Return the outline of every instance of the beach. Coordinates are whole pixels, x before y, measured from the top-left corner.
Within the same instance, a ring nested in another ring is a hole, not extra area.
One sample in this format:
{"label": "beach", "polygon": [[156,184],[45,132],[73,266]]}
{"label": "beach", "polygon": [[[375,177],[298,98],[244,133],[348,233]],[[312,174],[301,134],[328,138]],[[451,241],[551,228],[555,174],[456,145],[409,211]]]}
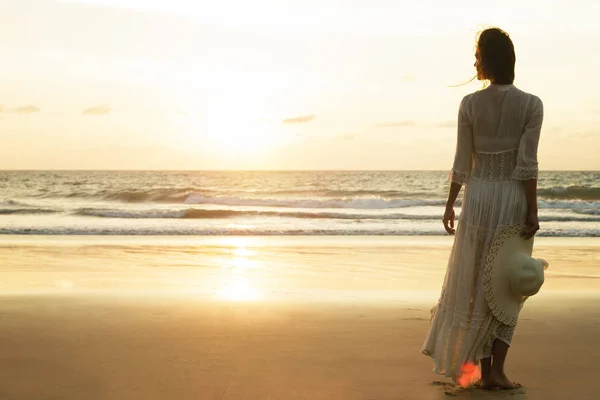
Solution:
{"label": "beach", "polygon": [[600,242],[597,238],[538,238],[534,254],[551,262],[542,291],[526,302],[507,362],[507,373],[524,388],[501,393],[443,385],[447,380],[433,373],[431,361],[420,352],[431,309],[437,299],[445,271],[445,262],[452,243],[450,237],[120,237],[2,236],[0,262],[2,298],[0,341],[0,399],[437,399],[452,395],[462,398],[589,399],[597,398],[597,350],[593,344],[600,331],[600,309],[598,305]]}

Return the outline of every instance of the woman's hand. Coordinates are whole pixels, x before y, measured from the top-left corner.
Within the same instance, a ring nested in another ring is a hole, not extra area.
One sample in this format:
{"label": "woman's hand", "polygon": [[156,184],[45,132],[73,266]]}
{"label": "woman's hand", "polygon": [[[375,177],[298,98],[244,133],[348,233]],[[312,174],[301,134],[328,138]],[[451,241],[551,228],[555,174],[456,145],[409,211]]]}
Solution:
{"label": "woman's hand", "polygon": [[533,211],[529,211],[525,222],[525,226],[521,233],[521,236],[526,239],[531,239],[536,233],[540,229],[537,210]]}
{"label": "woman's hand", "polygon": [[454,235],[455,234],[454,223],[455,218],[455,214],[453,206],[447,206],[443,217],[443,224],[445,229],[450,235]]}

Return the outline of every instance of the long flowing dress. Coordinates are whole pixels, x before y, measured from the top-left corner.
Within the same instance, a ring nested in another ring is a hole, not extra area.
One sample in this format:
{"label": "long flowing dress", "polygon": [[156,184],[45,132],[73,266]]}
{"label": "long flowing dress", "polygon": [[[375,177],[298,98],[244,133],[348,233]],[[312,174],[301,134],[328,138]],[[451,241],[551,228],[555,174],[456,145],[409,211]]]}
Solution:
{"label": "long flowing dress", "polygon": [[539,98],[520,90],[513,85],[494,85],[464,97],[459,107],[457,145],[453,167],[449,177],[451,181],[465,185],[460,216],[439,301],[433,309],[429,329],[421,352],[433,359],[435,372],[458,380],[463,364],[474,363],[491,355],[493,340],[500,339],[510,345],[517,320],[505,318],[486,293],[490,282],[486,280],[486,258],[491,245],[501,232],[524,223],[527,215],[527,204],[522,180],[537,179],[538,168],[537,151],[543,116],[543,105]]}

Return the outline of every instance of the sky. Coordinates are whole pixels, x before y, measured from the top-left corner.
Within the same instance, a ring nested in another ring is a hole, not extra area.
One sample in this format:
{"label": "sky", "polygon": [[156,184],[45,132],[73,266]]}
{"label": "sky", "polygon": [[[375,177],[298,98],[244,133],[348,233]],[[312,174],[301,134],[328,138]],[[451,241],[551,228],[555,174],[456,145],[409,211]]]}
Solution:
{"label": "sky", "polygon": [[493,25],[508,31],[515,44],[517,58],[515,86],[542,97],[546,113],[539,151],[541,170],[600,170],[600,86],[596,78],[600,65],[600,4],[596,1],[506,0],[490,6],[481,1],[315,0],[70,0],[0,0],[0,136],[0,169],[163,169],[208,170],[214,169],[335,170],[449,170],[454,155],[458,104],[464,95],[482,88],[479,81],[453,88],[476,74],[473,65],[476,32]]}

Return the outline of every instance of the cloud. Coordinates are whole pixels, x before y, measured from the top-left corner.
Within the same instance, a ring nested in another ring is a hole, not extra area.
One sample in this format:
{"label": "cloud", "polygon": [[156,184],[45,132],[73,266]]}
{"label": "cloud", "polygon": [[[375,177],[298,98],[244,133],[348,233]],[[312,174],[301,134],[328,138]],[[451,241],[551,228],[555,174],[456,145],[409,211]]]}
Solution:
{"label": "cloud", "polygon": [[307,123],[313,120],[316,116],[317,115],[309,115],[305,116],[302,116],[284,119],[282,121],[283,124],[292,124]]}
{"label": "cloud", "polygon": [[577,139],[589,139],[596,138],[600,137],[600,131],[578,131],[580,132],[571,133],[567,136],[568,138]]}
{"label": "cloud", "polygon": [[40,108],[36,106],[31,105],[27,105],[25,106],[19,107],[12,109],[12,113],[13,112],[21,114],[29,114],[36,113],[40,111]]}
{"label": "cloud", "polygon": [[448,121],[441,122],[436,124],[437,127],[444,128],[453,128],[457,127],[457,122],[455,121],[450,120]]}
{"label": "cloud", "polygon": [[403,120],[405,121],[387,122],[377,123],[376,126],[380,128],[403,127],[415,126],[416,122],[412,120]]}
{"label": "cloud", "polygon": [[350,141],[348,140],[353,140],[359,135],[355,134],[342,134],[344,135],[337,136],[336,139],[341,140],[345,140]]}
{"label": "cloud", "polygon": [[85,115],[106,115],[110,113],[111,112],[111,108],[107,106],[96,106],[94,107],[88,108],[84,110],[83,110],[82,114]]}

